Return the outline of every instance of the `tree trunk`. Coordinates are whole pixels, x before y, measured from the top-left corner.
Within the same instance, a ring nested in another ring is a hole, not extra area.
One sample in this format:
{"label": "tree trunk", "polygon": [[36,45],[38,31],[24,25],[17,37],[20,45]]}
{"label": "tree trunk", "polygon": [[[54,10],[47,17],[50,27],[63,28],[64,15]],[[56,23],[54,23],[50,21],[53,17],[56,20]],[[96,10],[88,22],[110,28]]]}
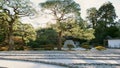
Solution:
{"label": "tree trunk", "polygon": [[13,48],[14,44],[13,37],[13,25],[11,24],[9,24],[9,28],[8,37],[8,41],[9,49],[8,47],[9,52],[11,50],[13,50],[14,46]]}
{"label": "tree trunk", "polygon": [[8,39],[9,41],[8,37],[8,33],[5,33],[4,36],[5,37],[4,42],[3,44],[6,45],[8,45]]}
{"label": "tree trunk", "polygon": [[60,31],[58,37],[58,45],[57,50],[61,50],[62,46],[62,31]]}
{"label": "tree trunk", "polygon": [[96,29],[97,23],[97,19],[93,19],[93,29]]}

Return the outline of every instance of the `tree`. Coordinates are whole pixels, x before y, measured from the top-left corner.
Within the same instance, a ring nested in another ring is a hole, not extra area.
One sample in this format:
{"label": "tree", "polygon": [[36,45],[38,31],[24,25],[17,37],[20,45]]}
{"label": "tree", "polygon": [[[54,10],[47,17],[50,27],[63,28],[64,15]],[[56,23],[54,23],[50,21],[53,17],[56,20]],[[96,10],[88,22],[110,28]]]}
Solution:
{"label": "tree", "polygon": [[119,37],[119,32],[118,34],[119,30],[116,26],[111,26],[107,28],[106,29],[106,35],[111,36],[109,37],[115,38]]}
{"label": "tree", "polygon": [[41,41],[45,42],[45,43],[41,45],[51,44],[56,45],[57,43],[56,44],[57,40],[57,33],[54,29],[50,28],[43,28],[39,30],[37,30],[37,36],[38,34],[37,38],[43,40]]}
{"label": "tree", "polygon": [[20,36],[22,38],[23,44],[24,45],[26,45],[28,42],[36,40],[36,32],[32,25],[30,24],[24,24],[20,22],[16,23],[14,26],[14,30],[13,28],[14,32],[14,34],[13,32],[14,36]]}
{"label": "tree", "polygon": [[[103,4],[98,10],[98,25],[95,33],[96,35],[96,39],[97,37],[99,41],[100,39],[101,43],[103,39],[105,39],[106,36],[110,36],[106,33],[109,33],[107,32],[107,28],[108,28],[112,26],[115,26],[116,23],[115,20],[117,16],[116,17],[115,9],[111,2],[107,2]],[[112,33],[114,33],[113,31]],[[99,31],[99,32],[98,33],[98,31]],[[100,37],[100,35],[101,35],[101,36]]]}
{"label": "tree", "polygon": [[29,0],[22,0],[24,1],[18,0],[1,0],[0,3],[1,11],[0,12],[4,14],[0,15],[2,16],[1,19],[2,20],[5,22],[7,22],[9,27],[8,28],[8,35],[7,33],[8,37],[9,50],[13,50],[12,49],[14,45],[14,42],[12,38],[13,36],[13,24],[17,22],[16,21],[21,17],[26,16],[32,16],[33,15],[33,11],[34,11]]}
{"label": "tree", "polygon": [[[8,36],[8,25],[7,21],[4,20],[9,17],[5,14],[7,13],[1,12],[0,13],[0,31],[1,39],[2,41],[0,42],[4,42],[1,44],[5,43],[4,44],[7,42]],[[2,12],[2,6],[0,9]]]}
{"label": "tree", "polygon": [[98,10],[95,8],[94,7],[87,10],[87,15],[88,13],[87,19],[91,22],[94,29],[95,29],[95,33],[94,34],[96,38],[95,38],[94,42],[96,42],[100,44],[104,43],[103,42],[103,38],[104,39],[108,36],[110,36],[115,37],[116,33],[118,30],[115,25],[116,24],[117,24],[115,21],[115,20],[117,16],[115,12],[115,9],[111,2],[107,2],[105,3],[101,6],[100,7]]}
{"label": "tree", "polygon": [[116,26],[120,31],[120,18],[117,22]]}
{"label": "tree", "polygon": [[115,20],[117,16],[116,17],[115,9],[111,2],[106,2],[108,3],[105,3],[99,8],[98,13],[99,19],[98,23],[104,27],[102,28],[106,28],[107,27],[115,24]]}
{"label": "tree", "polygon": [[115,26],[116,26],[119,31],[117,31],[117,35],[119,39],[120,37],[120,19],[119,19],[116,24]]}
{"label": "tree", "polygon": [[94,29],[86,27],[88,26],[88,25],[86,21],[78,22],[75,20],[70,20],[69,22],[68,20],[68,24],[67,22],[65,27],[68,27],[65,29],[67,29],[64,33],[65,36],[71,36],[75,38],[78,38],[84,40],[91,40],[95,38],[94,35]]}
{"label": "tree", "polygon": [[37,48],[48,45],[52,45],[53,46],[57,44],[57,32],[52,28],[41,28],[36,30],[37,36],[35,41],[32,41],[28,44],[34,48]]}
{"label": "tree", "polygon": [[5,38],[5,32],[6,34],[5,30],[6,31],[4,27],[5,27],[5,23],[3,23],[0,19],[0,42],[3,42]]}
{"label": "tree", "polygon": [[93,29],[95,29],[97,25],[98,12],[96,8],[94,6],[93,8],[87,9],[87,16],[88,14],[87,19],[91,22],[89,23],[93,23],[92,24]]}
{"label": "tree", "polygon": [[79,13],[80,9],[80,8],[79,4],[78,4],[72,0],[47,0],[46,2],[42,3],[40,3],[41,8],[42,6],[43,11],[52,15],[53,15],[53,16],[55,20],[58,25],[57,25],[58,39],[58,50],[61,50],[62,44],[62,37],[63,32],[62,28],[63,30],[62,26],[62,22],[63,24],[65,20],[71,18],[72,18],[77,14]]}

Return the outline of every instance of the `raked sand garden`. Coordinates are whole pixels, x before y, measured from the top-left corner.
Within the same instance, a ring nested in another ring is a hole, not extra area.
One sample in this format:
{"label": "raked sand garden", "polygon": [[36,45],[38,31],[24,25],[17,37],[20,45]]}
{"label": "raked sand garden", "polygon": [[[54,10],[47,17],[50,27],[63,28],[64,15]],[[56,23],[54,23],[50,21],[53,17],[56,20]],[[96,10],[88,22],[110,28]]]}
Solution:
{"label": "raked sand garden", "polygon": [[[36,66],[38,67],[28,67],[31,68],[42,68],[44,67],[40,67],[43,65],[44,66],[48,65],[48,66],[43,68],[59,68],[59,67],[62,68],[120,68],[120,49],[109,49],[102,51],[100,51],[92,49],[87,51],[85,50],[69,51],[1,51],[0,54],[0,67],[4,66],[5,64],[7,65],[7,63],[3,63],[2,64],[2,60],[3,62],[5,61],[10,62],[10,61],[15,63],[13,64],[15,65],[11,64],[11,65],[9,64],[8,66],[14,66],[12,67],[11,68],[15,68],[14,67],[16,64],[18,67],[16,68],[20,67],[18,66],[21,64],[18,62],[29,63],[26,65],[31,66],[32,63],[37,64]],[[25,64],[24,63],[21,67],[20,65],[21,68],[25,68]],[[14,62],[17,62],[20,64],[17,65],[18,64]],[[53,65],[53,67],[50,67],[50,65]],[[10,67],[7,67],[9,68],[10,68]]]}

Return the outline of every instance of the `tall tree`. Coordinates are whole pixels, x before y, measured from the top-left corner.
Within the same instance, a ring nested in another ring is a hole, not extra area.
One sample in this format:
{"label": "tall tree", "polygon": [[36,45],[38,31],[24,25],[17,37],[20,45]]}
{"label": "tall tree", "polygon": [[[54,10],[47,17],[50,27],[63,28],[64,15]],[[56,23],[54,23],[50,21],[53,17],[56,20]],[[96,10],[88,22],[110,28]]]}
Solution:
{"label": "tall tree", "polygon": [[88,19],[91,24],[92,22],[92,28],[93,26],[94,30],[97,25],[98,12],[96,8],[94,7],[87,10],[87,16],[88,14],[87,19]]}
{"label": "tall tree", "polygon": [[111,2],[107,2],[105,3],[101,6],[100,7],[98,10],[95,8],[91,8],[87,10],[87,15],[88,13],[87,19],[92,23],[93,27],[95,30],[95,37],[96,37],[94,41],[101,44],[103,43],[103,39],[106,39],[104,38],[108,36],[115,37],[117,36],[115,36],[116,34],[116,33],[118,30],[115,25],[116,24],[115,20],[117,17],[116,12],[115,14],[115,9],[112,3]]}
{"label": "tall tree", "polygon": [[107,27],[115,24],[115,20],[117,16],[116,17],[115,9],[112,3],[111,2],[107,2],[105,3],[99,8],[98,12],[99,20],[99,24],[103,26],[105,29]]}
{"label": "tall tree", "polygon": [[119,19],[116,24],[116,28],[117,27],[119,31],[117,31],[117,35],[119,39],[120,37],[120,19]]}
{"label": "tall tree", "polygon": [[[98,17],[99,15],[98,21],[98,25],[96,31],[96,38],[98,38],[98,40],[102,42],[103,38],[104,40],[106,36],[108,36],[110,35],[106,33],[110,33],[106,31],[109,31],[107,29],[111,28],[111,26],[115,26],[115,22],[116,24],[115,20],[117,16],[116,17],[115,9],[112,3],[111,2],[107,2],[103,4],[98,10]],[[113,31],[112,33],[114,33]],[[98,33],[98,31],[99,31],[99,32]],[[101,36],[100,37],[100,35],[101,35]]]}
{"label": "tall tree", "polygon": [[61,50],[62,44],[62,36],[63,32],[62,28],[63,30],[62,26],[62,22],[63,24],[65,20],[69,18],[73,18],[74,16],[75,15],[79,13],[80,9],[80,8],[79,4],[78,4],[72,0],[47,0],[46,2],[42,3],[40,3],[40,5],[44,11],[45,12],[50,14],[53,15],[54,19],[55,19],[56,23],[58,23],[57,27],[58,31],[57,29],[58,35],[58,50]]}
{"label": "tall tree", "polygon": [[[4,20],[8,18],[8,15],[6,13],[2,12],[0,12],[0,34],[2,37],[3,39],[3,37],[5,38],[1,41],[4,43],[6,43],[8,38],[8,25],[7,21]],[[1,6],[0,10],[3,11],[2,7]]]}
{"label": "tall tree", "polygon": [[8,38],[9,50],[12,50],[14,43],[13,38],[12,40],[13,34],[13,24],[16,23],[16,19],[17,21],[20,17],[25,16],[32,16],[33,14],[33,9],[29,0],[21,0],[23,1],[19,0],[1,0],[0,3],[1,11],[0,12],[3,12],[2,16],[4,17],[1,17],[2,20],[7,22],[8,24]]}
{"label": "tall tree", "polygon": [[4,24],[1,20],[0,23],[0,42],[3,42],[5,38],[6,33],[5,24],[5,22]]}

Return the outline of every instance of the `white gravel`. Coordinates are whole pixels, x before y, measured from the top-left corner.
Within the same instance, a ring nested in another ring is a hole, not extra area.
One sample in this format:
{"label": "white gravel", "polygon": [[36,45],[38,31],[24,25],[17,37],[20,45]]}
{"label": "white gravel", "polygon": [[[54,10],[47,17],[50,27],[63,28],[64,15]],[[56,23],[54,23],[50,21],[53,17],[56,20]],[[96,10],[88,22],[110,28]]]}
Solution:
{"label": "white gravel", "polygon": [[25,60],[30,61],[43,62],[51,64],[59,65],[63,64],[62,65],[74,66],[78,66],[76,67],[75,68],[79,67],[77,68],[80,68],[82,66],[84,68],[89,68],[89,66],[91,66],[90,68],[97,68],[101,66],[103,66],[100,68],[118,68],[116,67],[120,68],[120,49],[108,49],[104,51],[91,50],[89,51],[82,50],[72,51],[1,51],[0,54],[0,59],[10,59]]}

